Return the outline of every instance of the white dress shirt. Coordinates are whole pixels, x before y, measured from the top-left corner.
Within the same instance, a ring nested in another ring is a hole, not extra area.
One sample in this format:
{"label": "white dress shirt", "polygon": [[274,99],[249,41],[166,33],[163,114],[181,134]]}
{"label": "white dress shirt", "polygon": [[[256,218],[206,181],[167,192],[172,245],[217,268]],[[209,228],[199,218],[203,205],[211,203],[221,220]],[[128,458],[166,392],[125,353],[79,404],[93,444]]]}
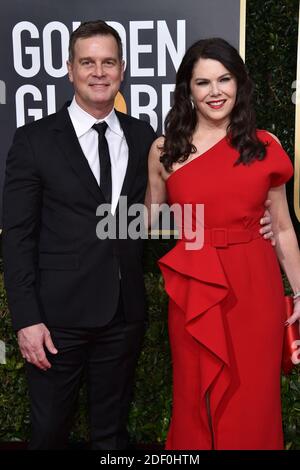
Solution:
{"label": "white dress shirt", "polygon": [[100,171],[101,171],[98,152],[98,134],[96,130],[92,128],[93,124],[105,121],[108,125],[105,135],[107,140],[110,154],[111,164],[112,186],[112,200],[111,211],[114,215],[117,206],[125,176],[128,163],[128,146],[122,129],[114,109],[104,119],[97,120],[91,115],[82,109],[77,103],[74,97],[68,109],[70,117],[81,147],[84,154],[89,164],[91,170],[99,186],[100,183]]}

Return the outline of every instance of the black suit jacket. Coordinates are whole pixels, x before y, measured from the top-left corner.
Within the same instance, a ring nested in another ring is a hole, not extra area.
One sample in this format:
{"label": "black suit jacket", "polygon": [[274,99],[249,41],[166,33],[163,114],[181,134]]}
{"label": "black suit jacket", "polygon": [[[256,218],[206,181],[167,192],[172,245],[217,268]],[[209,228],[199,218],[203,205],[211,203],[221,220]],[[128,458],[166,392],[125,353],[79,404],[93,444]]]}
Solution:
{"label": "black suit jacket", "polygon": [[[121,284],[125,313],[128,321],[142,321],[145,314],[144,288],[142,266],[142,240],[98,240],[95,228],[100,219],[96,214],[97,206],[106,202],[81,149],[65,105],[61,111],[17,129],[7,160],[3,205],[3,250],[5,282],[14,329],[18,329],[44,321],[48,326],[67,327],[93,327],[102,326],[109,322],[116,310],[119,294],[121,272]],[[129,160],[121,195],[128,197],[128,204],[143,203],[147,180],[147,154],[156,135],[149,124],[117,112],[129,149]]]}

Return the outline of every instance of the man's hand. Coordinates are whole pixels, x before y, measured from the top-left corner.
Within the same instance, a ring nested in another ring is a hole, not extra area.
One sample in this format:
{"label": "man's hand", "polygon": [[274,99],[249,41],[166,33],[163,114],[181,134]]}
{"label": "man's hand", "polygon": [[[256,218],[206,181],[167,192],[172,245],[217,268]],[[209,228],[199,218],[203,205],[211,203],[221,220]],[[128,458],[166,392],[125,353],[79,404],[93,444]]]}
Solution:
{"label": "man's hand", "polygon": [[266,200],[265,205],[266,210],[265,211],[263,218],[260,219],[260,223],[263,227],[260,229],[260,233],[262,234],[265,239],[269,239],[271,242],[272,246],[275,246],[276,242],[273,231],[272,230],[272,222],[271,215],[268,209],[271,205],[271,201],[270,200]]}
{"label": "man's hand", "polygon": [[43,370],[50,369],[51,365],[47,359],[44,348],[44,344],[50,353],[55,354],[58,352],[53,343],[51,338],[50,333],[44,323],[40,323],[18,330],[18,341],[20,350],[23,357],[28,362]]}

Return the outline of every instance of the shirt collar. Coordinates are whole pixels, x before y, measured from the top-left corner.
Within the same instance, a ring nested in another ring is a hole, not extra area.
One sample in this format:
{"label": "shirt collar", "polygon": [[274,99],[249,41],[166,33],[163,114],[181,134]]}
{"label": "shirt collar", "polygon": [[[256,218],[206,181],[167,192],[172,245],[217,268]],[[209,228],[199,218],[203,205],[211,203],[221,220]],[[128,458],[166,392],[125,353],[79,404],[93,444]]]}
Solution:
{"label": "shirt collar", "polygon": [[69,114],[77,136],[79,138],[89,131],[94,124],[101,122],[105,120],[107,122],[109,129],[121,137],[124,135],[122,128],[115,112],[114,107],[111,111],[104,119],[98,120],[94,117],[81,108],[76,101],[75,95],[68,109]]}

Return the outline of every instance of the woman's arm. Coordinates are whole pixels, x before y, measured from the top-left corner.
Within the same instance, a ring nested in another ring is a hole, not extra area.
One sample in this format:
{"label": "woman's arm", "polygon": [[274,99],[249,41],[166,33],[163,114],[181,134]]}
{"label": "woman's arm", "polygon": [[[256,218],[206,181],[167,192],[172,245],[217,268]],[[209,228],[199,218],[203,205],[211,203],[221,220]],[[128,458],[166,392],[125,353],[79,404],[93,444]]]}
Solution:
{"label": "woman's arm", "polygon": [[[285,185],[284,185],[270,189],[268,197],[271,201],[271,205],[270,210],[272,218],[272,224],[274,235],[276,242],[276,252],[280,263],[287,276],[294,293],[295,294],[300,292],[300,254],[297,239],[290,216],[288,206],[286,195]],[[294,323],[297,319],[300,320],[300,296],[295,301],[294,312],[289,320],[289,324]]]}
{"label": "woman's arm", "polygon": [[153,227],[159,213],[159,205],[166,202],[167,198],[165,183],[162,173],[163,167],[159,160],[161,153],[160,148],[163,143],[163,137],[160,137],[153,142],[150,150],[148,160],[148,183],[146,193],[145,201],[145,205],[147,209],[147,214],[148,216],[145,222],[148,227]]}

